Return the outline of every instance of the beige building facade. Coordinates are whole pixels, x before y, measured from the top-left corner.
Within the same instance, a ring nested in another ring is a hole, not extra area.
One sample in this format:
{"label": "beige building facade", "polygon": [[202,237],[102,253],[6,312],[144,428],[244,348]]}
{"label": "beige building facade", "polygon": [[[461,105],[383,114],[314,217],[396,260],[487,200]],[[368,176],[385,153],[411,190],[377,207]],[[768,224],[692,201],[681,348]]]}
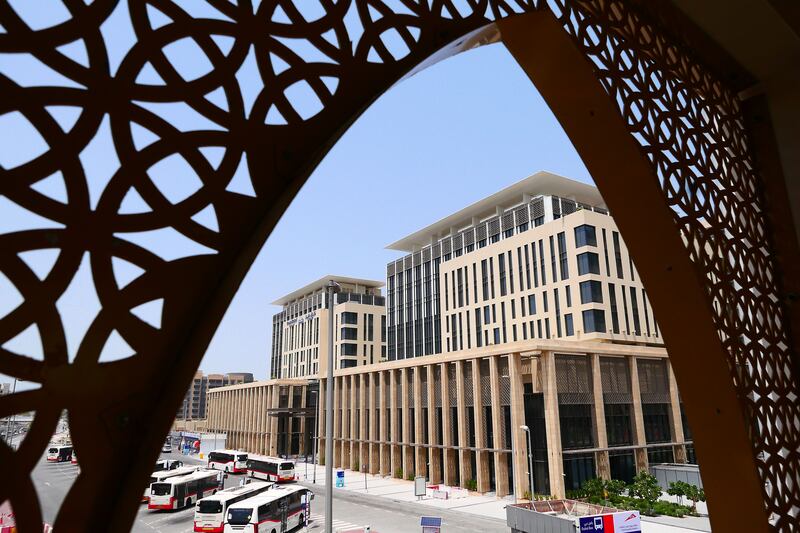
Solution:
{"label": "beige building facade", "polygon": [[[578,341],[519,342],[446,354],[337,370],[334,379],[334,467],[365,469],[372,473],[405,478],[423,474],[433,483],[447,483],[503,496],[515,491],[521,496],[529,491],[526,434],[519,428],[524,425],[531,429],[535,493],[562,496],[590,477],[628,479],[651,462],[694,462],[693,448],[669,361],[663,348]],[[326,379],[320,380],[318,390],[306,380],[265,381],[210,391],[208,430],[228,433],[228,445],[255,453],[301,455],[312,453],[310,436],[315,418],[320,450],[324,450]],[[291,421],[280,422],[282,415],[302,412]],[[317,413],[303,411],[316,403],[318,393],[320,400]]]}
{"label": "beige building facade", "polygon": [[[386,326],[387,361],[373,364],[362,356],[357,367],[336,366],[334,381],[334,466],[405,478],[424,474],[429,480],[502,495],[532,492],[562,497],[593,477],[629,480],[651,463],[696,462],[690,431],[653,310],[623,241],[596,187],[542,171],[391,244],[389,248],[407,252],[405,256],[387,265]],[[310,454],[311,439],[290,437],[302,425],[311,434],[316,424],[320,450],[324,450],[326,372],[320,365],[303,375],[317,379],[262,383],[213,391],[215,415],[208,428],[233,434],[231,444],[259,453]],[[534,476],[532,489],[527,466],[528,442],[523,426],[529,429]],[[337,304],[336,335],[342,326],[339,309]],[[261,421],[253,405],[268,417]],[[298,387],[297,402],[288,399]]]}
{"label": "beige building facade", "polygon": [[328,315],[330,307],[327,302],[326,287],[331,280],[339,284],[340,292],[334,295],[334,349],[337,368],[345,368],[385,361],[385,300],[381,293],[382,282],[369,280],[328,275],[277,300],[272,304],[283,306],[283,310],[273,316],[272,350],[270,375],[272,379],[308,378],[327,371],[328,335]]}

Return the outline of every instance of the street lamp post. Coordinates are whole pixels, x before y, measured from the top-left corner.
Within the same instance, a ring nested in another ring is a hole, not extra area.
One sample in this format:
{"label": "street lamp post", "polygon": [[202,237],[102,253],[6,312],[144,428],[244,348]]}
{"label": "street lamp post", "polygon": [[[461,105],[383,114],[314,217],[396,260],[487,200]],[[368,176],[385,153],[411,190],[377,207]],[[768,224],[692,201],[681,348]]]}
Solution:
{"label": "street lamp post", "polygon": [[528,458],[529,467],[530,485],[530,489],[531,499],[533,502],[534,494],[534,479],[533,460],[532,455],[531,434],[530,429],[527,425],[523,425],[519,428],[525,432],[526,432],[527,436]]}
{"label": "street lamp post", "polygon": [[[13,449],[12,439],[13,437],[13,432],[12,425],[14,424],[15,414],[13,414],[7,418],[6,423],[6,440],[11,448]],[[16,386],[18,379],[14,377],[11,394],[15,394]]]}
{"label": "street lamp post", "polygon": [[313,481],[311,482],[316,483],[317,450],[318,442],[317,435],[318,413],[318,390],[312,390],[311,393],[314,398],[314,423],[312,429],[312,463],[314,466],[312,475]]}
{"label": "street lamp post", "polygon": [[325,448],[326,472],[325,482],[326,493],[325,531],[329,533],[333,532],[332,518],[333,512],[333,415],[334,381],[334,366],[335,362],[334,351],[334,294],[339,292],[340,288],[339,284],[330,279],[326,288],[328,309],[328,358],[326,400],[326,444]]}

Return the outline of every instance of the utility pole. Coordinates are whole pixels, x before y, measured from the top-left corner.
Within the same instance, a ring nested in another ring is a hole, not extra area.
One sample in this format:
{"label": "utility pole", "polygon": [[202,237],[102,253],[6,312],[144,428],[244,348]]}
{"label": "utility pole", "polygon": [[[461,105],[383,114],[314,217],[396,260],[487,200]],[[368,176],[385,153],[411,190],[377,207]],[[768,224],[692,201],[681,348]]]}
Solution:
{"label": "utility pole", "polygon": [[327,284],[328,324],[328,359],[326,397],[326,444],[325,448],[326,474],[325,484],[326,492],[325,532],[330,533],[334,532],[332,523],[333,515],[333,409],[334,387],[334,366],[335,362],[334,351],[334,295],[340,291],[340,285],[331,279]]}

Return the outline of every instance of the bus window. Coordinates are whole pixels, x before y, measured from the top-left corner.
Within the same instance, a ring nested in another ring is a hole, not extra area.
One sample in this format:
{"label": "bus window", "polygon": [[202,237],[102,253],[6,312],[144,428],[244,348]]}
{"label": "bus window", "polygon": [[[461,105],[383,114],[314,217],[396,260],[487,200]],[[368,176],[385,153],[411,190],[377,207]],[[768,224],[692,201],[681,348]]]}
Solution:
{"label": "bus window", "polygon": [[223,504],[218,500],[209,500],[203,499],[198,502],[197,513],[207,513],[212,514],[221,513],[223,509]]}
{"label": "bus window", "polygon": [[244,525],[249,524],[252,516],[252,509],[231,509],[228,513],[228,523],[232,525]]}
{"label": "bus window", "polygon": [[151,491],[153,495],[163,496],[164,495],[169,495],[171,491],[172,483],[153,483],[151,486]]}

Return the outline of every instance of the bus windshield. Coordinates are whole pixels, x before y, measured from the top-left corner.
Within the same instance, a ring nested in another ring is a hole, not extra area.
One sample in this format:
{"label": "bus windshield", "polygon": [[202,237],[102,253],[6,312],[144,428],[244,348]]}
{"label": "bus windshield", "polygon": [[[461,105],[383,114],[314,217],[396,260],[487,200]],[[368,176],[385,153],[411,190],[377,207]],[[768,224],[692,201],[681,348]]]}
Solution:
{"label": "bus windshield", "polygon": [[55,454],[53,453],[58,453],[58,448],[49,448],[48,453]]}
{"label": "bus windshield", "polygon": [[289,470],[294,468],[294,463],[289,462],[291,463],[281,463],[280,465],[280,469],[283,470]]}
{"label": "bus windshield", "polygon": [[151,490],[153,495],[161,496],[170,494],[172,485],[169,483],[153,483],[151,486]]}
{"label": "bus windshield", "polygon": [[246,461],[248,458],[248,456],[246,455],[238,455],[236,458],[237,461]]}
{"label": "bus windshield", "polygon": [[251,519],[252,515],[252,509],[231,509],[228,513],[228,523],[232,525],[245,525],[249,523]]}
{"label": "bus windshield", "polygon": [[202,513],[212,513],[214,514],[222,512],[222,502],[215,500],[206,500],[204,499],[199,501],[198,505],[197,512]]}

